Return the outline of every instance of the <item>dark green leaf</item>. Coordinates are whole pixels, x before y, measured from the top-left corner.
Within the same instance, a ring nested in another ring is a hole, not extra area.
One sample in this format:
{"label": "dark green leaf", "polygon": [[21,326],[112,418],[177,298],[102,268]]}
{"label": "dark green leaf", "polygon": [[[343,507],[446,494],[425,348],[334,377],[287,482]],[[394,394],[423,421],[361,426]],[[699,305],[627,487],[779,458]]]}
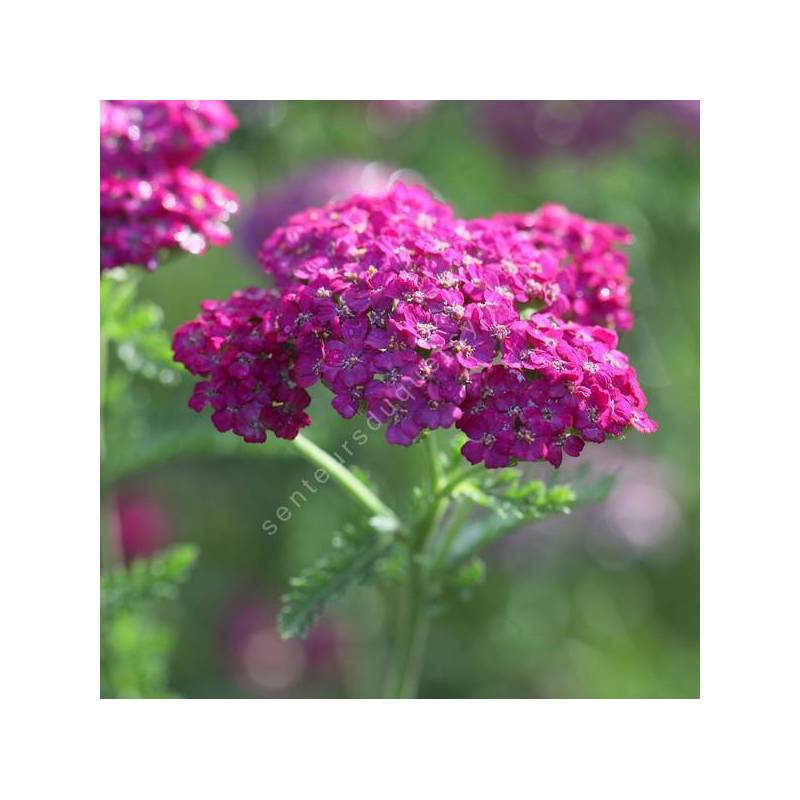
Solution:
{"label": "dark green leaf", "polygon": [[291,588],[283,599],[283,605],[279,617],[279,628],[283,638],[304,637],[331,599],[344,591],[353,583],[361,583],[372,575],[379,560],[389,553],[393,545],[391,533],[377,531],[371,527],[351,527],[334,537],[332,551],[291,581]]}
{"label": "dark green leaf", "polygon": [[524,482],[518,470],[508,470],[506,475],[491,476],[481,486],[471,483],[464,486],[460,491],[475,502],[488,508],[491,512],[466,525],[455,538],[448,553],[447,565],[451,567],[460,564],[487,545],[523,525],[538,521],[553,515],[568,513],[577,505],[578,499],[573,489],[567,485],[559,485],[548,487],[541,481]]}

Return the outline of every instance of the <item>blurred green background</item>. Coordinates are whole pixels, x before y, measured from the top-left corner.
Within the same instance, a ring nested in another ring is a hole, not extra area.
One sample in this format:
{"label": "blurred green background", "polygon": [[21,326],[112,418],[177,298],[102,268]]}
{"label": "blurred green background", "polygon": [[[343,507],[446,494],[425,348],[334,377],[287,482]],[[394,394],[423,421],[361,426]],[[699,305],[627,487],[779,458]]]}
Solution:
{"label": "blurred green background", "polygon": [[[565,464],[556,476],[548,465],[528,465],[532,477],[565,480],[583,463],[593,473],[617,472],[615,490],[603,504],[511,535],[487,553],[487,579],[469,599],[436,618],[423,671],[420,697],[698,697],[699,680],[699,109],[684,101],[671,104],[553,104],[305,102],[233,102],[241,123],[228,142],[210,151],[201,168],[239,193],[241,227],[257,196],[278,216],[306,193],[330,191],[330,177],[315,187],[315,175],[346,159],[350,176],[356,161],[412,171],[464,216],[533,209],[545,201],[561,202],[580,214],[627,225],[637,238],[630,252],[636,326],[621,342],[637,368],[660,432],[587,448],[578,463]],[[261,527],[313,471],[287,444],[270,437],[257,456],[199,456],[188,449],[176,458],[106,475],[103,507],[117,519],[106,535],[144,536],[144,550],[184,541],[200,546],[196,569],[175,600],[115,620],[111,639],[115,695],[199,697],[380,697],[387,656],[387,608],[379,590],[360,586],[341,598],[306,642],[281,642],[274,625],[279,600],[291,576],[328,548],[332,534],[353,515],[353,507],[334,484],[323,487],[272,537]],[[196,314],[200,301],[265,282],[235,227],[234,245],[174,259],[140,281],[140,294],[162,306],[169,331]],[[186,375],[176,387],[136,381],[110,446],[120,462],[136,443],[161,437],[189,437],[211,425],[186,407],[192,383]],[[417,448],[391,447],[374,434],[355,458],[402,513],[424,461]],[[342,420],[331,410],[324,390],[316,392],[309,438],[334,450],[361,424]]]}

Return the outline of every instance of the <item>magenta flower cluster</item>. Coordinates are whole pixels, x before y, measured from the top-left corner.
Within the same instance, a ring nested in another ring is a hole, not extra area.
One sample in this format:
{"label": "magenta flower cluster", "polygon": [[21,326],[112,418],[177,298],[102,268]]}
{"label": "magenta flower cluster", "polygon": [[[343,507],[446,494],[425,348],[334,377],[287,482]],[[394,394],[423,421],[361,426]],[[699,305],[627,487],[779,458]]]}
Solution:
{"label": "magenta flower cluster", "polygon": [[529,214],[500,214],[493,218],[495,222],[515,226],[520,237],[539,249],[554,253],[559,261],[558,283],[563,296],[569,298],[571,318],[585,324],[598,324],[628,332],[633,326],[629,289],[632,281],[628,273],[628,257],[621,247],[632,243],[634,237],[624,228],[587,219],[559,205],[547,204],[536,212]]}
{"label": "magenta flower cluster", "polygon": [[201,379],[189,403],[197,411],[211,405],[213,422],[220,431],[230,430],[250,442],[264,442],[267,432],[289,439],[310,422],[308,388],[320,380],[333,394],[333,408],[346,419],[365,411],[370,428],[385,427],[389,443],[411,445],[425,431],[456,426],[469,437],[461,452],[471,462],[499,468],[515,460],[546,460],[558,467],[564,454],[578,456],[586,441],[599,442],[632,428],[649,433],[657,428],[645,411],[646,399],[610,325],[631,326],[625,258],[616,247],[630,239],[621,229],[588,221],[552,205],[534,214],[463,221],[422,187],[396,184],[382,197],[361,196],[296,215],[265,242],[259,258],[277,288],[237,291],[227,302],[207,301],[200,316],[178,329],[174,338],[175,358]]}
{"label": "magenta flower cluster", "polygon": [[226,139],[237,123],[224,101],[195,101],[176,100],[172,101],[101,101],[100,144],[101,270],[128,264],[139,264],[151,269],[156,268],[160,250],[178,248],[194,254],[203,253],[209,245],[226,245],[232,238],[226,222],[237,209],[237,200],[231,191],[190,168],[213,145]]}

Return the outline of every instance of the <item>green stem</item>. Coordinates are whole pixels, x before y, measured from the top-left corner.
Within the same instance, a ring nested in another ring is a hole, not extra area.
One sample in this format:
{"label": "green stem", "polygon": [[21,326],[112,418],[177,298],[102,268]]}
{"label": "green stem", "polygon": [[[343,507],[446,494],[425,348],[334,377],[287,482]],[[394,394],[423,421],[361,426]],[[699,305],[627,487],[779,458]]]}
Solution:
{"label": "green stem", "polygon": [[394,662],[394,674],[389,690],[389,696],[395,698],[409,698],[416,697],[429,625],[426,613],[426,606],[428,599],[427,572],[422,565],[422,555],[431,535],[435,530],[448,499],[446,495],[440,495],[437,490],[442,481],[441,465],[436,440],[430,433],[426,439],[426,446],[430,476],[432,501],[412,535],[408,544],[408,576],[404,616],[397,644]]}
{"label": "green stem", "polygon": [[428,629],[428,622],[425,615],[425,606],[424,588],[422,584],[422,574],[415,550],[408,548],[409,567],[406,603],[404,611],[404,617],[396,651],[393,677],[388,696],[394,698],[416,698],[423,653]]}
{"label": "green stem", "polygon": [[442,479],[442,471],[440,458],[435,434],[432,430],[428,434],[425,440],[425,446],[433,491],[437,493]]}
{"label": "green stem", "polygon": [[472,508],[472,504],[465,499],[457,501],[458,505],[452,512],[452,518],[449,522],[430,566],[430,574],[435,576],[445,562],[448,552],[453,541],[471,512]]}
{"label": "green stem", "polygon": [[303,456],[313,464],[326,472],[348,492],[353,499],[373,514],[380,517],[385,521],[387,530],[395,531],[399,530],[400,525],[398,517],[393,510],[389,507],[362,482],[337,460],[301,434],[291,442]]}
{"label": "green stem", "polygon": [[114,565],[117,561],[116,542],[115,536],[116,530],[111,523],[110,516],[115,506],[115,502],[113,498],[106,497],[102,491],[103,485],[102,480],[103,466],[106,461],[107,453],[107,447],[105,427],[106,401],[110,351],[110,342],[101,317],[100,334],[100,427],[99,431],[100,441],[101,476],[100,521],[100,546],[101,564],[107,567]]}
{"label": "green stem", "polygon": [[434,496],[439,499],[446,498],[457,488],[470,477],[474,473],[475,469],[472,465],[459,471],[452,476],[444,484],[439,486],[438,490]]}
{"label": "green stem", "polygon": [[108,363],[109,357],[109,341],[101,323],[100,336],[100,452],[102,461],[105,454],[106,447],[105,436],[105,421],[104,416],[106,412],[105,407],[105,402],[107,391]]}

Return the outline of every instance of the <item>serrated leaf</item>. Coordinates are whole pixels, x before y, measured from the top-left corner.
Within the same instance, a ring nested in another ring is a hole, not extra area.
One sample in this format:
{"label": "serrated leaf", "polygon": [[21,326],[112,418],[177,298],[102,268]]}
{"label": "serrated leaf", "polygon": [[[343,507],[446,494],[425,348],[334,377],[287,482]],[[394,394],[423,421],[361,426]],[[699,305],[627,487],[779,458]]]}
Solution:
{"label": "serrated leaf", "polygon": [[170,339],[162,327],[163,321],[163,313],[159,307],[149,303],[140,303],[133,306],[128,314],[111,327],[111,337],[117,344],[117,354],[121,361],[130,372],[137,373],[149,379],[169,383],[176,382],[179,374],[177,367],[173,360]]}
{"label": "serrated leaf", "polygon": [[480,557],[474,556],[465,562],[455,566],[443,576],[441,581],[436,585],[431,600],[431,606],[433,613],[438,614],[444,613],[457,603],[469,600],[476,588],[485,582],[486,564]]}
{"label": "serrated leaf", "polygon": [[127,568],[121,567],[110,570],[101,575],[101,619],[100,634],[101,656],[101,697],[166,697],[174,694],[168,690],[168,666],[175,639],[173,628],[165,621],[161,608],[154,605],[154,601],[174,599],[181,584],[188,579],[199,552],[194,545],[186,544],[173,547],[149,559],[138,559]]}
{"label": "serrated leaf", "polygon": [[489,544],[523,525],[541,520],[554,515],[568,513],[577,505],[578,499],[572,487],[565,485],[546,486],[540,481],[525,482],[520,474],[512,471],[510,476],[491,477],[487,486],[476,488],[484,504],[490,508],[490,513],[466,525],[455,538],[448,553],[447,568],[454,568]]}
{"label": "serrated leaf", "polygon": [[279,630],[283,638],[305,637],[313,624],[331,599],[343,592],[353,583],[362,583],[372,575],[379,560],[390,552],[393,546],[392,536],[386,532],[377,531],[371,527],[359,527],[349,526],[333,538],[332,551],[290,581],[290,589],[283,599],[283,605],[279,617]]}
{"label": "serrated leaf", "polygon": [[163,327],[163,313],[160,307],[148,301],[136,301],[137,280],[105,277],[101,281],[101,329],[104,337],[115,344],[117,356],[129,371],[163,383],[176,383],[181,372],[173,360],[170,339]]}
{"label": "serrated leaf", "polygon": [[546,486],[541,480],[526,480],[519,469],[512,468],[489,473],[484,473],[479,482],[475,480],[466,482],[458,491],[479,505],[492,509],[495,514],[504,519],[513,520],[537,519],[540,515],[548,515],[574,505],[576,498],[571,486],[565,485]]}
{"label": "serrated leaf", "polygon": [[168,549],[148,559],[136,559],[127,567],[117,567],[101,574],[101,612],[106,615],[150,601],[172,599],[176,596],[179,586],[188,580],[198,556],[198,548],[192,544],[181,544]]}

